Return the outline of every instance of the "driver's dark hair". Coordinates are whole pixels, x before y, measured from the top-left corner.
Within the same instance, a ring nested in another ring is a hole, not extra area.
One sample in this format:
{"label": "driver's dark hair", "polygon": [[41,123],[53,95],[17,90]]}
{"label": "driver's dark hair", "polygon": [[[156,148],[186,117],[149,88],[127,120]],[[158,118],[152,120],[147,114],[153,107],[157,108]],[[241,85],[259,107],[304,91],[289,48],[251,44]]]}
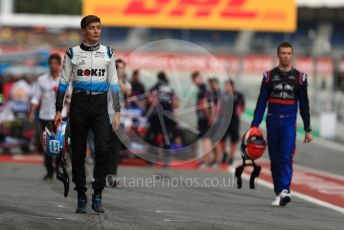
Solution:
{"label": "driver's dark hair", "polygon": [[293,53],[293,47],[291,43],[287,42],[283,42],[279,44],[277,50],[277,54],[279,54],[281,48],[291,48]]}
{"label": "driver's dark hair", "polygon": [[101,21],[99,17],[95,15],[88,15],[84,17],[83,17],[80,24],[81,28],[84,29],[90,24],[96,22],[102,23],[101,22]]}

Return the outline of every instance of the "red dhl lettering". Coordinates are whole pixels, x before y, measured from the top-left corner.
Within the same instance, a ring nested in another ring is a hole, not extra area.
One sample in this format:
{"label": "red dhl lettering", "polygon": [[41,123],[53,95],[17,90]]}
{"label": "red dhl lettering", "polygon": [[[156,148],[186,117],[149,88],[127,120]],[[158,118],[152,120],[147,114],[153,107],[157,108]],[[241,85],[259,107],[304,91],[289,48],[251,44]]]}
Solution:
{"label": "red dhl lettering", "polygon": [[[176,6],[170,10],[167,14],[173,17],[184,17],[189,10],[193,10],[194,14],[194,17],[200,18],[205,17],[209,17],[221,1],[222,0],[178,0]],[[160,14],[165,10],[172,0],[154,0],[152,4],[148,5],[145,0],[133,0],[127,3],[127,7],[124,9],[123,14],[128,15],[135,16],[133,15],[142,16],[152,16]],[[225,7],[219,14],[224,18],[253,18],[257,16],[257,11],[250,11],[243,9],[245,4],[247,0],[229,0]]]}
{"label": "red dhl lettering", "polygon": [[243,9],[245,4],[247,0],[231,0],[226,6],[226,8],[221,12],[221,16],[224,18],[241,18],[245,19],[246,18],[251,19],[249,18],[254,18],[257,16],[257,12],[252,10],[250,11]]}
{"label": "red dhl lettering", "polygon": [[204,1],[200,0],[179,0],[177,6],[168,14],[171,16],[184,16],[188,10],[193,9],[195,9],[195,17],[206,17],[210,16],[213,10],[218,4],[221,0],[208,0]]}
{"label": "red dhl lettering", "polygon": [[239,7],[243,5],[247,0],[231,0],[228,5],[238,7],[239,5]]}
{"label": "red dhl lettering", "polygon": [[124,11],[123,13],[129,15],[154,15],[159,14],[162,10],[170,1],[171,0],[155,0],[153,6],[148,7],[144,0],[132,0],[132,1],[128,3],[127,7]]}
{"label": "red dhl lettering", "polygon": [[255,29],[261,31],[280,31],[291,32],[295,30],[296,26],[296,4],[294,0],[285,0],[283,5],[274,0],[122,0],[114,2],[113,0],[84,0],[84,15],[91,14],[99,15],[103,20],[104,25],[144,26],[177,28],[226,29]]}

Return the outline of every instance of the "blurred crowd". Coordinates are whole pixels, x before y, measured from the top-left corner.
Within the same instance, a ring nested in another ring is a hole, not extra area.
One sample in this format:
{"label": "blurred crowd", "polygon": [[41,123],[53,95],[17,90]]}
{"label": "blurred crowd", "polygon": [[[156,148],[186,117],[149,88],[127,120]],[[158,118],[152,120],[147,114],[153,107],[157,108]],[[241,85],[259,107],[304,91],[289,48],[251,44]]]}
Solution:
{"label": "blurred crowd", "polygon": [[[218,166],[223,162],[231,163],[236,149],[235,145],[239,138],[239,118],[244,108],[244,100],[242,95],[236,91],[232,80],[226,81],[224,89],[220,86],[219,80],[215,77],[205,79],[198,71],[191,74],[191,78],[196,88],[197,97],[195,111],[197,119],[197,131],[191,132],[192,128],[179,124],[176,114],[179,104],[179,99],[174,88],[170,84],[170,80],[164,71],[157,72],[156,81],[151,88],[147,90],[141,78],[139,69],[134,70],[129,74],[124,60],[118,59],[116,63],[118,77],[121,90],[121,124],[124,134],[129,129],[151,146],[177,150],[182,149],[194,140],[201,140],[203,152],[207,153],[202,166]],[[6,75],[0,77],[0,149],[6,153],[34,152],[40,150],[40,131],[41,133],[39,110],[39,100],[33,96],[37,93],[38,76],[30,75]],[[225,108],[230,108],[235,120],[231,119],[232,126],[224,132],[219,132],[221,136],[215,135],[227,115],[223,115]],[[88,139],[89,145],[88,152],[94,155],[94,145],[91,132]],[[226,137],[230,137],[231,144],[230,149],[230,154],[226,154]],[[69,90],[65,105],[69,105],[72,90]],[[52,90],[57,91],[58,81],[54,81],[55,85]],[[33,103],[38,104],[37,109],[32,110]],[[123,135],[125,137],[120,141],[124,142],[128,135]],[[123,150],[129,147],[123,145]],[[213,131],[208,131],[214,126]],[[149,149],[145,151],[154,151]],[[214,154],[211,153],[214,148]]]}
{"label": "blurred crowd", "polygon": [[0,31],[0,44],[4,47],[18,47],[16,46],[32,48],[33,46],[37,48],[38,47],[49,44],[49,46],[57,48],[63,48],[72,44],[78,43],[80,40],[80,35],[78,30],[69,29],[56,29],[41,27],[34,27],[30,28],[22,27],[24,28],[6,27],[2,27]]}
{"label": "blurred crowd", "polygon": [[[35,76],[11,75],[0,76],[0,84],[1,88],[0,95],[0,141],[2,150],[7,149],[11,151],[21,152],[21,150],[28,151],[35,151],[35,140],[34,136],[35,132],[35,127],[27,122],[27,118],[30,107],[30,100],[32,96],[34,83],[37,78]],[[12,148],[16,146],[21,148]]]}

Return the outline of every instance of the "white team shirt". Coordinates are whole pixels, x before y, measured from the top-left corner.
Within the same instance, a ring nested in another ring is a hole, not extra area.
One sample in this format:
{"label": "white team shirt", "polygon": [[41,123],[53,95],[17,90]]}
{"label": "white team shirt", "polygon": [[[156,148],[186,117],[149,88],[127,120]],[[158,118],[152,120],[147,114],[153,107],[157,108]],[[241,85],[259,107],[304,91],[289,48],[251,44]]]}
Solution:
{"label": "white team shirt", "polygon": [[[58,88],[59,80],[61,78],[57,77],[55,80],[50,74],[51,73],[47,73],[39,77],[34,86],[34,90],[32,100],[31,98],[31,103],[36,105],[40,104],[39,118],[43,120],[53,120],[55,116],[55,111],[56,93]],[[62,117],[66,117],[67,115],[67,108],[68,107],[64,106],[62,112]],[[69,87],[70,91],[71,87]]]}

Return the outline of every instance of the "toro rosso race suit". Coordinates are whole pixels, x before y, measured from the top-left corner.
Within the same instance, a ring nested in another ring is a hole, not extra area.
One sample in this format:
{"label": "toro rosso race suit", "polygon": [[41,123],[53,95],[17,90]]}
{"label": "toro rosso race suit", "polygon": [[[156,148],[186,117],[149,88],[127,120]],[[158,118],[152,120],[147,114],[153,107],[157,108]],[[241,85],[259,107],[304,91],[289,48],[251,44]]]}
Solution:
{"label": "toro rosso race suit", "polygon": [[292,166],[293,156],[295,151],[296,137],[296,125],[298,106],[299,105],[301,115],[304,125],[304,131],[311,132],[309,104],[307,89],[307,75],[293,68],[288,72],[283,72],[277,67],[264,73],[259,96],[254,114],[254,118],[251,125],[253,127],[258,127],[262,120],[267,103],[268,105],[268,111],[266,120],[267,126],[267,137],[272,176],[274,184],[274,190],[277,195],[284,189],[289,191],[293,171]]}
{"label": "toro rosso race suit", "polygon": [[57,93],[56,104],[56,111],[62,111],[63,101],[69,82],[72,81],[73,92],[70,110],[71,141],[72,149],[72,169],[73,179],[79,196],[86,192],[85,161],[85,157],[87,138],[89,128],[91,128],[95,136],[95,151],[96,151],[93,188],[96,193],[100,193],[105,186],[106,164],[110,146],[111,127],[108,112],[107,93],[110,88],[112,96],[113,107],[116,112],[120,112],[119,95],[119,88],[115,63],[115,58],[113,53],[113,49],[99,44],[93,46],[82,44],[81,45],[68,49],[65,54],[62,71]]}

